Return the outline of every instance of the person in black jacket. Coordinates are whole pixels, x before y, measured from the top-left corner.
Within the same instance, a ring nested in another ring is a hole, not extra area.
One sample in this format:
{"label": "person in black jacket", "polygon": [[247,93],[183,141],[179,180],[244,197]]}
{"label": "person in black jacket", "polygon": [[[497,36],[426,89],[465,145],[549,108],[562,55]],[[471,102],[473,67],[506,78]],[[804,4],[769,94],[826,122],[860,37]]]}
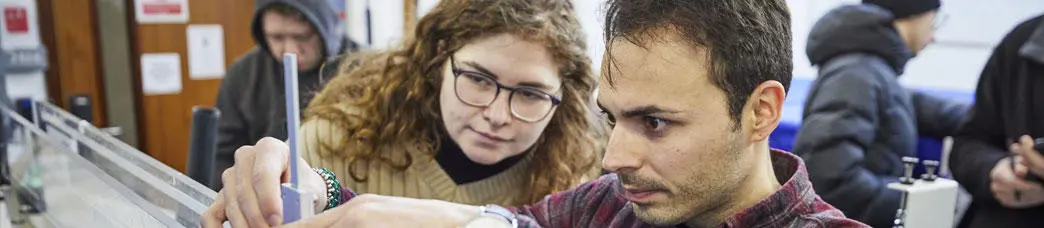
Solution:
{"label": "person in black jacket", "polygon": [[220,112],[218,148],[216,156],[214,172],[210,179],[211,183],[204,183],[216,190],[221,188],[220,173],[232,166],[234,150],[244,145],[250,145],[265,137],[273,137],[285,140],[287,136],[282,64],[283,53],[293,53],[298,55],[300,105],[302,110],[308,105],[310,98],[322,88],[337,72],[337,56],[355,51],[359,47],[340,32],[342,24],[329,0],[256,0],[252,27],[252,36],[257,43],[256,47],[237,59],[230,67],[219,89],[216,105]]}
{"label": "person in black jacket", "polygon": [[946,137],[954,134],[968,105],[934,97],[904,88],[898,82],[907,62],[932,41],[933,24],[940,2],[936,0],[866,0],[863,4],[843,6],[831,11],[816,23],[810,34],[806,52],[811,62],[819,68],[819,76],[814,82],[804,107],[802,127],[798,133],[793,151],[805,160],[814,187],[824,200],[842,210],[847,216],[876,227],[891,227],[900,201],[900,192],[886,188],[888,183],[897,181],[903,170],[902,156],[915,156],[918,136]]}
{"label": "person in black jacket", "polygon": [[975,97],[975,103],[966,123],[956,136],[949,164],[955,179],[973,196],[973,202],[961,222],[960,227],[1041,227],[1044,222],[1044,188],[1041,183],[1027,180],[1028,173],[1044,178],[1044,156],[1032,149],[1030,137],[1044,137],[1044,22],[1044,16],[1039,16],[1020,24],[1004,38],[994,50],[981,75]]}

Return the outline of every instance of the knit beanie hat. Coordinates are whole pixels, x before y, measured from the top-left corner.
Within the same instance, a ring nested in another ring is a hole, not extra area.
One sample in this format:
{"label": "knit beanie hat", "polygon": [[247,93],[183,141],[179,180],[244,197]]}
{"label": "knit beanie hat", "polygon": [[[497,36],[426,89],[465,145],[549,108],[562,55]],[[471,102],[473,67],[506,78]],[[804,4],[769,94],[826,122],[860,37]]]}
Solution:
{"label": "knit beanie hat", "polygon": [[896,19],[900,19],[919,14],[938,9],[941,5],[940,0],[862,0],[862,3],[867,4],[871,4],[879,6],[889,11],[894,15]]}

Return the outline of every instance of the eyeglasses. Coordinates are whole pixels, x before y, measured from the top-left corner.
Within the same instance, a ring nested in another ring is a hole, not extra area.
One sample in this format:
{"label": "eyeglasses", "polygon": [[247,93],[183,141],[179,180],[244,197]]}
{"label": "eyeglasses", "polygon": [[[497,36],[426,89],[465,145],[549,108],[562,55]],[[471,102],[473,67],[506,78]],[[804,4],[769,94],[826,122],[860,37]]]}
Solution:
{"label": "eyeglasses", "polygon": [[456,65],[452,55],[450,59],[451,68],[454,75],[454,88],[457,98],[462,102],[469,105],[479,107],[488,107],[493,104],[498,97],[501,90],[509,90],[509,97],[508,101],[511,113],[514,117],[527,122],[535,122],[547,117],[551,112],[554,106],[558,105],[561,100],[545,92],[533,88],[523,87],[513,87],[504,85],[496,81],[493,77],[483,73],[459,69]]}
{"label": "eyeglasses", "polygon": [[949,15],[943,12],[938,12],[934,18],[933,21],[932,27],[933,31],[937,31],[939,29],[946,23]]}

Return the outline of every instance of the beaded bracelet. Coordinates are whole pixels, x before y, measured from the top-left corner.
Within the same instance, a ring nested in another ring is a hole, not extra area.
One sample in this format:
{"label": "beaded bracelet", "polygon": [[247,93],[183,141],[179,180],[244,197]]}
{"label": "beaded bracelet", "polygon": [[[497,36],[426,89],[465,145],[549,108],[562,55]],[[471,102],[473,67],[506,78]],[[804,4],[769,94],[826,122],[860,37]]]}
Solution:
{"label": "beaded bracelet", "polygon": [[341,193],[341,189],[342,187],[340,183],[336,178],[335,174],[334,174],[325,168],[313,168],[313,170],[321,176],[324,180],[326,187],[326,193],[327,203],[323,210],[327,210],[335,207],[341,204]]}

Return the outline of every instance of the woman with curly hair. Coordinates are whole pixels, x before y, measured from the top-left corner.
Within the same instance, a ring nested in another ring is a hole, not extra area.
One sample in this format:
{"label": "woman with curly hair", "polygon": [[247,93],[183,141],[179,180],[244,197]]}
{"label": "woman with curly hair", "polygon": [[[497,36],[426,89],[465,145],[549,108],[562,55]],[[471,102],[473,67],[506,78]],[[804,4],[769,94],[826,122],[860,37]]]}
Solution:
{"label": "woman with curly hair", "polygon": [[442,199],[457,202],[523,204],[537,201],[549,193],[567,189],[580,183],[581,176],[592,172],[596,158],[595,142],[590,131],[594,124],[589,112],[596,81],[585,53],[584,36],[568,1],[549,0],[530,3],[526,1],[445,1],[419,22],[415,34],[401,49],[380,53],[365,53],[352,62],[362,62],[358,67],[348,66],[319,93],[307,111],[308,120],[302,127],[306,148],[302,156],[314,167],[328,168],[344,180],[346,186],[358,192]]}
{"label": "woman with curly hair", "polygon": [[[600,159],[601,146],[597,139],[603,132],[591,109],[597,81],[586,56],[585,37],[569,0],[444,0],[418,22],[415,32],[408,34],[401,47],[377,53],[363,53],[345,61],[341,71],[312,101],[301,130],[303,166],[302,185],[321,194],[316,196],[317,209],[330,208],[342,203],[335,191],[327,191],[330,186],[340,184],[359,193],[434,199],[474,205],[488,204],[521,205],[538,201],[548,194],[568,189],[597,174],[596,161]],[[279,183],[287,168],[286,156],[273,155],[247,146],[237,151],[235,165],[223,173],[224,187],[208,214],[239,221],[263,222],[279,213]]]}

